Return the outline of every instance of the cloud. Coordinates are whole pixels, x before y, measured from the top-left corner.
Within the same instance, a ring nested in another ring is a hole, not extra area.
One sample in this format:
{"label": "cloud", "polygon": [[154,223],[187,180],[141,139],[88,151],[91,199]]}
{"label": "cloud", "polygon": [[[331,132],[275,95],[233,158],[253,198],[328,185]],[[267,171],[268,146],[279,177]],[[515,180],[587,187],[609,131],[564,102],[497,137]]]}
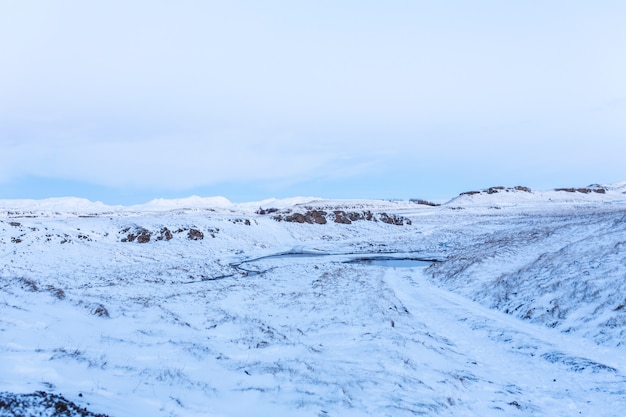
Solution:
{"label": "cloud", "polygon": [[377,175],[396,181],[399,174],[421,179],[446,168],[446,178],[500,176],[507,172],[576,173],[576,168],[620,175],[626,130],[622,104],[626,96],[626,59],[620,52],[626,40],[621,19],[623,5],[590,6],[560,2],[543,5],[533,3],[453,2],[445,8],[434,3],[399,1],[381,7],[377,2],[185,2],[174,6],[166,2],[39,2],[37,7],[15,2],[0,5],[0,46],[4,57],[0,72],[0,178],[5,182],[26,176],[80,180],[112,187],[141,187],[179,189],[215,184],[252,181],[293,184],[351,178],[355,181]]}
{"label": "cloud", "polygon": [[336,175],[345,176],[348,171],[355,176],[361,170],[351,164],[363,156],[365,150],[351,150],[339,143],[332,145],[312,140],[302,142],[297,138],[269,138],[248,133],[223,131],[211,132],[201,138],[167,136],[144,139],[87,139],[83,136],[91,132],[69,132],[78,137],[69,137],[60,133],[53,141],[46,137],[18,142],[6,143],[0,157],[1,175],[6,180],[23,176],[34,176],[81,180],[112,187],[144,187],[171,189],[196,187],[231,181],[298,180],[329,176],[329,171],[336,171]]}

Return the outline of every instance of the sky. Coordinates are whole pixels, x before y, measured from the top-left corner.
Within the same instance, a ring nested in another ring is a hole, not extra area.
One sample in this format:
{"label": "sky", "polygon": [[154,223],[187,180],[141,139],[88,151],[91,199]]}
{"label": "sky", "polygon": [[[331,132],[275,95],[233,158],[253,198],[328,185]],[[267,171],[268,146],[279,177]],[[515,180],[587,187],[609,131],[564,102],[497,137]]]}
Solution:
{"label": "sky", "polygon": [[336,198],[448,199],[464,191],[498,185],[523,185],[538,189],[626,181],[626,1],[421,1],[417,0],[161,1],[0,0],[0,199],[76,196],[112,204],[136,204],[159,198],[220,195],[236,202],[296,196]]}

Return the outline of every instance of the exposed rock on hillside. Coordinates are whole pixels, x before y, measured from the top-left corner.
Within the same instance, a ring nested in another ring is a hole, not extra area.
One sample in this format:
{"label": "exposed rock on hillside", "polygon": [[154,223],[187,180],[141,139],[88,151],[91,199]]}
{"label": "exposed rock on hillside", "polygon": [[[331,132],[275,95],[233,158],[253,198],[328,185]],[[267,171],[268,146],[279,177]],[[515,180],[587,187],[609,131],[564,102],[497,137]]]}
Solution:
{"label": "exposed rock on hillside", "polygon": [[441,205],[441,204],[433,202],[428,200],[422,199],[410,199],[409,201],[412,203],[434,207],[437,207]]}
{"label": "exposed rock on hillside", "polygon": [[529,193],[533,191],[529,187],[521,186],[509,187],[499,186],[495,186],[479,191],[469,191],[460,193],[461,197],[463,195],[490,194],[494,194],[502,192],[513,192],[518,191],[527,192]]}
{"label": "exposed rock on hillside", "polygon": [[[186,233],[186,238],[189,240],[196,241],[203,240],[205,236],[205,233],[197,228],[179,228],[173,231],[166,227],[165,226],[158,230],[151,230],[141,227],[136,226],[134,227],[126,227],[118,233],[122,235],[121,242],[126,242],[149,243],[154,236],[156,241],[168,241],[173,240],[176,234]],[[211,228],[209,231],[211,237],[215,238],[215,236],[220,230]]]}
{"label": "exposed rock on hillside", "polygon": [[168,241],[172,239],[173,238],[173,234],[172,233],[167,227],[163,227],[160,232],[159,236],[155,239],[160,240],[164,240]]}
{"label": "exposed rock on hillside", "polygon": [[557,191],[575,193],[579,193],[588,194],[592,192],[601,194],[605,194],[607,190],[606,188],[598,185],[590,185],[589,187],[577,188],[555,188],[555,191]]}
{"label": "exposed rock on hillside", "polygon": [[41,391],[30,394],[16,394],[4,392],[0,394],[0,415],[8,417],[35,416],[58,417],[62,416],[67,417],[108,417],[103,414],[95,414],[84,408],[82,408],[60,395],[48,393]]}
{"label": "exposed rock on hillside", "polygon": [[319,224],[327,224],[326,216],[328,214],[324,211],[312,210],[305,213],[298,213],[279,215],[274,216],[273,218],[278,221],[282,221],[298,223]]}
{"label": "exposed rock on hillside", "polygon": [[201,231],[192,228],[188,231],[188,235],[187,235],[189,240],[200,240],[204,239],[204,235]]}
{"label": "exposed rock on hillside", "polygon": [[137,243],[146,243],[150,241],[152,234],[151,232],[143,228],[131,228],[130,227],[123,229],[120,233],[124,234],[128,233],[125,237],[120,240],[123,242],[132,242],[137,241]]}
{"label": "exposed rock on hillside", "polygon": [[403,216],[392,214],[388,214],[384,212],[375,214],[368,210],[359,212],[355,211],[333,210],[331,213],[323,210],[309,210],[304,213],[292,213],[289,211],[281,212],[273,217],[273,220],[299,223],[316,224],[325,224],[330,221],[341,224],[350,224],[355,221],[380,221],[384,223],[398,225],[411,225],[411,220]]}

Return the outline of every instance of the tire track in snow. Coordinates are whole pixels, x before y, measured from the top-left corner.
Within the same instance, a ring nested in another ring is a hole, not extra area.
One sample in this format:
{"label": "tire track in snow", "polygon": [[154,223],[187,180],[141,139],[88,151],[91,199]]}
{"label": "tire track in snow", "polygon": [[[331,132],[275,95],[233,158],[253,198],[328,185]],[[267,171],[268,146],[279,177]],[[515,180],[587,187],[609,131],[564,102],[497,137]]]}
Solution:
{"label": "tire track in snow", "polygon": [[[384,271],[384,278],[397,297],[411,313],[412,319],[425,323],[435,333],[451,342],[454,350],[467,355],[469,363],[475,364],[475,374],[489,381],[493,379],[498,385],[511,387],[511,395],[516,398],[509,403],[537,411],[554,413],[551,415],[572,415],[575,409],[585,415],[614,415],[617,409],[626,407],[626,370],[624,353],[616,349],[601,347],[572,335],[568,335],[519,320],[466,299],[429,283],[422,269],[403,270],[390,268]],[[485,396],[484,401],[493,401],[497,394]],[[604,413],[597,413],[608,405],[613,405]]]}

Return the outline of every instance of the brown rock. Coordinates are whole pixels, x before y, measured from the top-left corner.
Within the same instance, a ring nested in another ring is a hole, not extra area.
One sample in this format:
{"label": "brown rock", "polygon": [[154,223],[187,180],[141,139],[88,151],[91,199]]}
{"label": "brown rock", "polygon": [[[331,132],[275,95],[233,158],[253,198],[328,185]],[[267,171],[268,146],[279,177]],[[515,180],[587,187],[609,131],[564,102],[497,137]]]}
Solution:
{"label": "brown rock", "polygon": [[189,230],[188,235],[188,239],[191,240],[200,240],[204,239],[204,235],[200,230],[194,229],[193,228]]}

